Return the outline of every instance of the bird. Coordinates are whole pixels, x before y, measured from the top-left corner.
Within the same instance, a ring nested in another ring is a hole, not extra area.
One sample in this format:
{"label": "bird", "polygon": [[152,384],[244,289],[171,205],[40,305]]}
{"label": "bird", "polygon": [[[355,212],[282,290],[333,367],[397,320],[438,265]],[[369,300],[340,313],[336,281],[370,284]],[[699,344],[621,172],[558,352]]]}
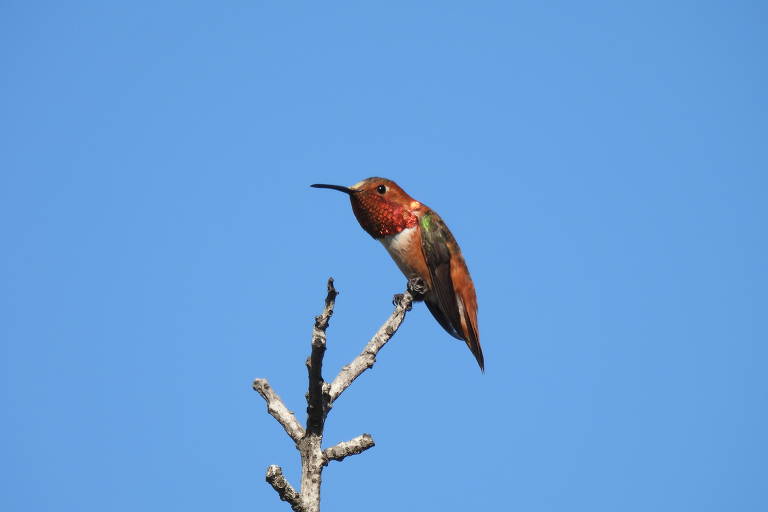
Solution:
{"label": "bird", "polygon": [[431,313],[444,330],[454,337],[464,341],[476,360],[480,368],[484,372],[484,358],[480,342],[477,317],[477,299],[474,285],[460,248],[450,230],[440,216],[426,205],[414,199],[392,180],[372,176],[349,187],[325,184],[312,184],[311,187],[337,190],[349,196],[353,212],[362,228],[373,238],[381,242],[404,275],[409,279],[420,278],[426,286],[423,299]]}

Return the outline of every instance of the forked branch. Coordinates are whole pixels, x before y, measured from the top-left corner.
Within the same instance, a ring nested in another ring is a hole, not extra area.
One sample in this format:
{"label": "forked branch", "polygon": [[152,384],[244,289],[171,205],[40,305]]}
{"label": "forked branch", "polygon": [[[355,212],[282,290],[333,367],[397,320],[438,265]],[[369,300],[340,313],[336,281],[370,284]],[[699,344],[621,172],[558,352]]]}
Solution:
{"label": "forked branch", "polygon": [[285,405],[266,379],[255,379],[252,387],[266,400],[268,411],[281,425],[294,442],[301,456],[302,467],[300,492],[295,491],[283,474],[280,466],[272,465],[267,469],[266,480],[276,491],[281,499],[288,502],[295,512],[318,512],[320,508],[320,492],[322,469],[332,460],[340,461],[349,456],[358,454],[376,445],[369,433],[322,450],[322,439],[325,421],[335,400],[366,370],[374,365],[378,353],[397,331],[411,307],[414,300],[418,300],[424,288],[420,280],[411,280],[405,293],[397,296],[394,301],[395,310],[366,345],[361,353],[342,369],[330,384],[322,378],[322,366],[326,345],[326,333],[338,293],[333,286],[333,279],[329,277],[324,310],[315,320],[312,334],[311,353],[306,362],[308,372],[307,419],[305,428],[300,425],[295,416]]}

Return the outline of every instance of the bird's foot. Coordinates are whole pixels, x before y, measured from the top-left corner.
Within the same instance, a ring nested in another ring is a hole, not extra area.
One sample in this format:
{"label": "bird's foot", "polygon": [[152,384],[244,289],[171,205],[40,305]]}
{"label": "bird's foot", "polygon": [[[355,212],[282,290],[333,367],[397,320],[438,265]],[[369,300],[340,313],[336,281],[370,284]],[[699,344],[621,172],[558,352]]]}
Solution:
{"label": "bird's foot", "polygon": [[[401,294],[395,294],[392,301],[393,305],[397,307],[401,305],[404,297],[404,294],[400,293]],[[410,306],[405,310],[410,312],[411,308],[411,307]]]}
{"label": "bird's foot", "polygon": [[407,288],[408,292],[412,295],[414,301],[423,301],[427,288],[426,284],[422,278],[418,277],[413,277],[408,280]]}
{"label": "bird's foot", "polygon": [[[407,290],[412,299],[411,303],[414,302],[423,301],[427,288],[427,287],[423,279],[419,277],[409,278],[407,285]],[[397,306],[401,305],[405,294],[395,294],[393,297],[393,305]],[[406,310],[411,311],[411,305],[409,304]]]}

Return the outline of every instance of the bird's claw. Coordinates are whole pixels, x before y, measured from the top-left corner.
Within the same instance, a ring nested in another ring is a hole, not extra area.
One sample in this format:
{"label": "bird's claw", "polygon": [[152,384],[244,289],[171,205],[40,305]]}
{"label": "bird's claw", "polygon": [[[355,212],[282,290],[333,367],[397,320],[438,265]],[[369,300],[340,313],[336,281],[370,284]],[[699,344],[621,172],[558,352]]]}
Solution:
{"label": "bird's claw", "polygon": [[408,292],[412,295],[414,301],[420,301],[424,300],[424,296],[427,290],[426,284],[422,278],[418,277],[413,277],[408,280],[407,288]]}
{"label": "bird's claw", "polygon": [[[406,311],[411,311],[411,302],[424,301],[424,296],[427,290],[427,287],[423,279],[419,277],[409,278],[407,285],[407,290],[412,299],[407,308]],[[394,306],[401,306],[404,298],[404,294],[395,294],[392,301]]]}

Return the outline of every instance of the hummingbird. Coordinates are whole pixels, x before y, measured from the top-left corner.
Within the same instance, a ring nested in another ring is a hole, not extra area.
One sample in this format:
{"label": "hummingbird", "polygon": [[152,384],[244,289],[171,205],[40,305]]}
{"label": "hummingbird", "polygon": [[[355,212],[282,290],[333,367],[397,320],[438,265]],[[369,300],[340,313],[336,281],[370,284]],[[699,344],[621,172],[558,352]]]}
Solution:
{"label": "hummingbird", "polygon": [[407,279],[421,278],[427,286],[423,299],[431,313],[444,330],[454,337],[464,341],[478,362],[480,369],[484,372],[484,359],[479,339],[476,292],[466,264],[456,240],[440,216],[427,206],[411,197],[392,180],[372,176],[349,187],[324,184],[314,184],[310,187],[338,190],[349,195],[354,214],[363,229],[373,238],[381,242]]}

